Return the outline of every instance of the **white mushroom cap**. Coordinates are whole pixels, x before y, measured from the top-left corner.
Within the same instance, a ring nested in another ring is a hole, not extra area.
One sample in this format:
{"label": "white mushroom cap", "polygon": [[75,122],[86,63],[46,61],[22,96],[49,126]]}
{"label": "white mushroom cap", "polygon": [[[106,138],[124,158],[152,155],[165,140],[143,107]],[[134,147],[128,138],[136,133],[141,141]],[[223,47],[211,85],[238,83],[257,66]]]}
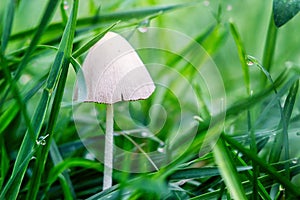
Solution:
{"label": "white mushroom cap", "polygon": [[111,32],[109,32],[92,47],[87,55],[83,64],[82,69],[86,85],[87,94],[83,100],[86,102],[93,102],[111,104],[121,101],[128,101],[148,98],[154,91],[155,87],[153,82],[146,68],[133,47],[128,42],[128,41],[118,34]]}

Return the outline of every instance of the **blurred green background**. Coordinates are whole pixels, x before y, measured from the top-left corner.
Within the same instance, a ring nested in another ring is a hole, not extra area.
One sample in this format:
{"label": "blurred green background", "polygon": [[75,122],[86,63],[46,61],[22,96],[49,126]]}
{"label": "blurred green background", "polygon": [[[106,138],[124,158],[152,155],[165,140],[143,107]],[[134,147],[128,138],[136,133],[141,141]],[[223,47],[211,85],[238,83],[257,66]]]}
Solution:
{"label": "blurred green background", "polygon": [[[220,72],[226,90],[226,110],[240,102],[248,96],[245,87],[244,76],[236,44],[230,30],[230,23],[234,24],[237,29],[247,55],[254,56],[257,60],[262,61],[269,23],[272,11],[272,1],[250,0],[239,1],[231,0],[220,1],[166,0],[80,0],[79,4],[78,17],[78,25],[73,48],[77,49],[111,24],[119,20],[117,13],[136,11],[148,8],[180,4],[191,3],[176,9],[150,15],[152,18],[147,26],[152,27],[166,28],[177,31],[195,39],[204,36],[199,42],[208,53]],[[30,44],[32,37],[31,31],[38,25],[48,1],[32,0],[19,0],[15,10],[12,32],[6,52],[10,60],[9,67],[13,75],[24,54],[24,48]],[[89,154],[81,145],[73,119],[72,102],[76,76],[74,70],[70,67],[61,107],[55,127],[54,141],[58,144],[62,158],[88,158]],[[299,16],[296,16],[278,30],[275,52],[270,73],[274,80],[289,67],[293,67],[299,76],[300,60],[300,40],[298,28],[300,24]],[[275,95],[266,93],[263,103],[257,101],[252,111],[252,116],[256,137],[271,138],[263,146],[258,156],[267,161],[277,127],[281,118]],[[58,51],[48,48],[32,53],[30,59],[17,84],[22,94],[40,83],[40,78],[48,73]],[[2,133],[4,147],[1,152],[7,152],[8,167],[6,175],[10,174],[27,127],[22,115],[19,111]],[[71,171],[71,177],[77,196],[85,198],[101,191],[100,180],[90,181],[96,175],[99,179],[101,169],[96,172],[91,172],[75,165],[75,169]],[[44,32],[39,43],[57,47],[61,39],[65,26],[60,9],[57,9],[49,29]],[[247,139],[247,122],[246,107],[231,120],[226,121],[224,131],[230,135],[238,135],[242,137],[238,140],[248,147],[250,143]],[[298,145],[300,141],[299,132],[299,95],[297,94],[296,102],[293,109],[289,133],[290,158],[299,158],[300,152]],[[172,192],[184,188],[179,199],[195,197],[203,194],[210,193],[210,189],[196,193],[202,183],[217,190],[226,186],[219,176],[216,186],[205,180],[211,180],[212,176],[198,182],[192,182],[178,188],[168,182]],[[171,132],[177,127],[178,117],[176,100],[170,95],[165,104],[170,108],[163,110],[172,114],[161,134],[155,138],[166,142],[172,136]],[[256,66],[249,66],[251,89],[254,95],[265,90],[270,83],[262,84],[262,73]],[[116,32],[121,32],[129,28],[137,29],[149,16],[138,18],[132,17],[123,18],[112,30]],[[131,102],[132,116],[143,125],[143,118],[145,125],[151,120],[146,113],[139,113],[140,107],[145,111],[149,111],[151,101],[144,103]],[[25,104],[29,116],[33,116],[41,96],[41,89]],[[30,163],[24,180],[19,198],[23,198],[30,189],[29,184],[34,163]],[[133,195],[128,195],[124,191],[124,196],[139,199],[139,191],[155,192],[144,188],[132,189],[138,183],[134,183],[127,188]],[[48,180],[48,173],[54,165],[48,158],[45,168],[46,173],[42,180],[42,188],[39,192],[40,197]],[[0,0],[0,33],[3,32],[4,15],[8,0]],[[10,92],[0,107],[1,116],[12,103],[14,97]],[[282,106],[287,96],[290,85],[286,81],[283,87],[279,88]],[[68,16],[71,12],[72,0],[62,1],[62,6]],[[216,166],[210,153],[204,162],[199,162],[201,166]],[[110,15],[110,20],[93,23],[93,17],[100,15]],[[209,120],[209,113],[205,112],[206,107],[205,103],[201,102],[199,115],[203,114],[205,120]],[[104,122],[105,109],[104,105],[98,105],[100,123]],[[134,175],[116,175],[115,182],[120,183],[126,182],[127,176],[139,177]],[[5,96],[4,91],[8,88],[1,72],[1,98]],[[115,141],[124,148],[134,148],[132,144],[126,145],[126,139],[122,138]],[[57,198],[55,193],[60,187],[57,181],[48,196]],[[191,151],[192,158],[183,164],[187,165],[188,161],[198,162],[196,153]],[[166,63],[173,57],[167,54],[160,54],[166,56],[159,61]],[[150,151],[157,146],[156,141],[147,143]],[[156,189],[161,187],[160,182],[148,182],[155,185]],[[9,175],[4,178],[2,174],[1,184],[9,179]],[[85,55],[78,57],[78,61],[81,65]],[[300,181],[293,178],[294,182],[299,189]],[[41,133],[45,130],[48,122],[44,122]],[[241,174],[241,179],[245,181],[250,179]],[[172,174],[175,170],[166,170],[166,174]],[[212,28],[216,27],[215,32],[207,32]],[[162,43],[169,40],[160,37]],[[144,144],[143,140],[137,140],[138,143]],[[235,152],[234,148],[228,147],[230,151]],[[87,18],[87,23],[79,20]],[[58,197],[63,197],[59,192]],[[120,131],[120,127],[115,127]]]}

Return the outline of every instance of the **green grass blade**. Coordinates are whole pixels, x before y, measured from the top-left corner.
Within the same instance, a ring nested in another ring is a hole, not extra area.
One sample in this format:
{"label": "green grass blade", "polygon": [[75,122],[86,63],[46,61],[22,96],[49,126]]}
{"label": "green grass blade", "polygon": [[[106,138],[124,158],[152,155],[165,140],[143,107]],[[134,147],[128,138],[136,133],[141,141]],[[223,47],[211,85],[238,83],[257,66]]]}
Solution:
{"label": "green grass blade", "polygon": [[242,184],[239,178],[239,175],[234,164],[234,162],[222,138],[220,138],[216,143],[213,149],[213,150],[215,161],[219,167],[220,171],[221,174],[229,191],[232,196],[233,199],[242,200],[246,200],[247,198]]}
{"label": "green grass blade", "polygon": [[[210,55],[212,55],[216,53],[224,42],[227,37],[228,33],[225,30],[225,28],[223,24],[217,24],[207,37],[203,38],[203,41],[201,42],[197,39],[201,39],[200,38],[196,38],[196,41],[200,43],[204,48],[206,52]],[[204,62],[203,60],[202,62]]]}
{"label": "green grass blade", "polygon": [[[281,105],[280,97],[276,89],[274,87],[274,92],[275,92],[280,112],[281,118],[279,125],[280,126],[282,126],[282,132],[277,134],[275,137],[271,150],[269,158],[269,160],[271,163],[279,161],[281,152],[283,148],[284,150],[284,159],[287,160],[289,159],[289,149],[288,130],[288,125],[290,117],[291,116],[287,116],[287,114],[291,114],[291,110],[293,109],[294,103],[291,103],[288,98],[287,104],[288,102],[287,106],[291,108],[287,109],[289,113],[285,113],[284,110]],[[272,84],[273,85],[274,83],[269,73],[255,58],[248,56],[248,60],[249,58],[253,63],[257,65],[267,78]],[[286,173],[286,177],[289,179],[290,177],[290,173],[289,166],[287,163],[285,166]],[[298,93],[291,90],[290,89],[290,93],[294,93],[294,94]],[[295,87],[298,91],[298,87],[299,86]],[[295,101],[295,99],[292,100]]]}
{"label": "green grass blade", "polygon": [[[242,41],[238,32],[237,29],[233,23],[230,23],[230,30],[236,44],[238,51],[239,58],[241,63],[244,76],[244,81],[246,89],[247,94],[249,95],[251,94],[250,87],[250,80],[249,69],[248,64],[246,58],[246,52],[242,43]],[[248,131],[250,136],[251,144],[251,148],[253,152],[257,152],[256,141],[253,128],[252,127],[252,123],[250,110],[247,111],[248,127]],[[253,178],[252,176],[253,184],[253,200],[259,199],[258,198],[257,193],[258,188],[256,187],[258,186],[257,179],[259,173],[257,167],[254,162],[253,165]]]}
{"label": "green grass blade", "polygon": [[1,152],[0,155],[0,162],[1,160],[0,165],[1,170],[0,177],[0,189],[1,189],[3,184],[6,177],[6,175],[9,169],[9,159],[6,148],[4,141],[4,139],[3,135],[0,135],[0,149],[1,147],[0,152]]}
{"label": "green grass blade", "polygon": [[[19,181],[19,177],[22,176],[23,172],[22,169],[26,167],[28,164],[28,160],[32,159],[32,158],[35,153],[37,149],[38,148],[34,148],[28,153],[27,151],[27,154],[25,158],[24,157],[24,161],[19,163],[20,165],[13,175],[10,177],[5,185],[5,186],[1,192],[0,197],[0,199],[16,199],[17,194],[15,193],[14,192],[15,188],[14,187],[19,185],[21,183],[17,182]],[[17,190],[19,190],[18,187]],[[12,190],[14,191],[11,191]]]}
{"label": "green grass blade", "polygon": [[[253,173],[251,170],[247,170],[245,173],[249,180],[252,185],[252,188],[251,188],[253,196],[252,195],[252,199],[259,199],[258,193],[260,195],[263,200],[271,200],[271,199],[268,193],[265,188],[265,187],[262,183],[259,178],[259,174],[257,169],[257,171],[253,170]],[[238,157],[237,160],[242,166],[249,166],[241,159],[243,158]],[[255,162],[254,164],[252,163],[253,166],[257,167]],[[254,188],[255,186],[256,191],[255,192]],[[256,184],[258,185],[256,186],[253,185]],[[257,192],[256,193],[256,194],[253,193]],[[253,174],[256,173],[258,174]]]}
{"label": "green grass blade", "polygon": [[6,109],[2,114],[1,112],[0,121],[1,126],[0,129],[0,135],[1,135],[15,117],[19,111],[20,109],[17,104],[16,101],[12,101],[12,102],[6,104]]}
{"label": "green grass blade", "polygon": [[6,48],[8,43],[11,32],[12,26],[13,25],[14,13],[15,1],[9,1],[7,4],[6,12],[4,14],[3,26],[3,31],[1,39],[1,52],[4,56]]}
{"label": "green grass blade", "polygon": [[33,176],[30,184],[32,189],[28,191],[27,198],[28,200],[33,199],[35,199],[38,192],[42,175],[44,171],[44,168],[45,164],[52,141],[53,135],[53,129],[54,129],[58,114],[59,114],[60,106],[62,98],[66,80],[68,71],[68,66],[69,62],[64,62],[62,65],[62,70],[60,78],[58,84],[56,92],[52,106],[50,115],[49,120],[46,131],[49,135],[49,137],[48,141],[38,154],[37,158],[37,162],[35,164]]}
{"label": "green grass blade", "polygon": [[[282,125],[284,120],[286,124],[286,130],[283,130],[283,132],[276,135],[273,142],[270,154],[270,159],[269,159],[271,163],[278,162],[283,148],[284,146],[284,159],[287,160],[289,159],[289,151],[288,130],[288,126],[291,116],[295,104],[296,96],[298,91],[299,85],[299,81],[297,80],[291,87],[290,89],[284,105],[283,111],[284,115],[284,119],[281,119],[281,121]],[[289,177],[289,167],[288,162],[285,167],[287,173],[286,175],[288,179]]]}
{"label": "green grass blade", "polygon": [[40,23],[36,30],[36,32],[25,54],[22,60],[19,65],[15,75],[15,79],[17,79],[20,77],[21,73],[21,72],[26,66],[30,59],[30,57],[32,53],[35,49],[39,41],[53,16],[56,10],[59,0],[49,0],[48,3],[48,4]]}
{"label": "green grass blade", "polygon": [[247,98],[239,100],[239,101],[235,103],[227,109],[226,113],[226,117],[234,116],[242,112],[240,111],[243,110],[248,109],[256,104],[266,97],[267,97],[268,94],[278,87],[287,79],[288,75],[288,70],[284,70],[273,83],[272,86],[271,86],[266,89]]}
{"label": "green grass blade", "polygon": [[65,53],[64,57],[61,61],[61,65],[57,67],[62,68],[61,74],[58,83],[55,97],[53,102],[50,116],[46,132],[49,134],[49,140],[46,144],[44,148],[42,148],[41,152],[37,158],[37,161],[35,166],[33,175],[31,183],[32,188],[27,195],[27,199],[35,199],[39,189],[41,179],[44,169],[44,164],[46,161],[52,140],[53,135],[53,131],[59,112],[62,98],[64,91],[66,81],[70,62],[72,44],[74,36],[75,30],[77,13],[78,9],[78,2],[79,1],[75,0],[71,14],[71,16],[63,36],[62,42],[60,46],[58,51],[61,51]]}
{"label": "green grass blade", "polygon": [[246,87],[246,91],[249,96],[250,94],[250,81],[249,68],[246,59],[246,52],[242,43],[242,41],[238,32],[237,29],[233,23],[230,23],[230,31],[233,37],[237,47],[238,53],[239,58],[241,63],[244,76],[244,82]]}
{"label": "green grass blade", "polygon": [[[272,63],[275,51],[277,34],[277,29],[274,23],[273,16],[271,15],[269,20],[269,24],[265,41],[265,44],[263,54],[262,64],[268,72],[271,70]],[[266,82],[266,78],[264,77],[263,76],[261,80],[262,86],[264,86]]]}
{"label": "green grass blade", "polygon": [[[284,139],[283,139],[284,153],[284,158],[285,160],[289,160],[290,156],[289,139],[288,131],[288,127],[291,117],[292,111],[293,111],[299,86],[299,80],[297,80],[292,86],[290,89],[284,105],[283,111],[284,113],[284,117],[287,125],[286,126],[286,134],[283,135]],[[290,167],[288,161],[285,165],[286,174],[287,178],[290,178]]]}
{"label": "green grass blade", "polygon": [[100,33],[98,34],[93,38],[81,47],[74,52],[72,56],[75,58],[79,57],[81,55],[91,48],[94,44],[98,42],[103,36],[115,26],[120,22],[115,22],[117,23],[114,23],[106,29]]}
{"label": "green grass blade", "polygon": [[[252,151],[257,154],[258,153],[257,148],[256,138],[254,129],[252,124],[251,113],[249,109],[247,112],[247,117],[248,131],[250,139],[250,147],[251,151]],[[259,199],[258,196],[258,188],[259,184],[258,183],[259,169],[256,163],[252,163],[253,167],[252,181],[253,187],[253,195],[252,199],[255,200]]]}
{"label": "green grass blade", "polygon": [[57,88],[55,97],[52,106],[48,124],[46,131],[49,135],[48,143],[46,143],[46,144],[39,153],[37,157],[37,161],[35,164],[33,176],[31,182],[31,187],[29,188],[35,188],[31,190],[30,189],[27,195],[27,199],[35,199],[39,189],[40,183],[44,170],[45,163],[47,158],[50,147],[53,144],[54,140],[52,143],[53,134],[53,130],[55,126],[59,112],[64,90],[68,72],[68,68],[69,62],[67,62],[63,64],[62,68],[63,68]]}
{"label": "green grass blade", "polygon": [[79,167],[97,170],[97,171],[102,172],[103,172],[103,166],[101,163],[93,161],[80,158],[69,158],[71,159],[67,159],[57,165],[53,168],[51,170],[49,174],[47,187],[46,188],[46,192],[48,191],[52,184],[56,181],[60,174],[64,172],[66,170],[75,167]]}
{"label": "green grass blade", "polygon": [[297,187],[290,182],[285,176],[283,176],[277,172],[275,168],[270,165],[260,158],[255,154],[249,150],[244,147],[233,139],[223,134],[222,136],[228,144],[230,144],[232,147],[236,149],[242,153],[247,157],[257,164],[260,168],[274,178],[272,179],[275,180],[279,183],[284,186],[287,191],[288,192],[296,197],[300,197],[300,192]]}
{"label": "green grass blade", "polygon": [[[282,148],[282,146],[284,147],[286,152],[288,152],[289,147],[288,134],[288,123],[282,107],[281,104],[279,95],[276,88],[274,87],[274,92],[276,96],[279,109],[281,117],[281,120],[279,126],[282,126],[282,133],[277,134],[276,138],[274,141],[273,146],[271,149],[269,160],[272,164],[272,162],[277,162],[279,159]],[[266,77],[271,83],[273,86],[274,82],[269,72],[265,69],[263,65],[259,63],[259,62],[256,58],[249,56],[247,56],[247,60],[248,59],[253,63],[263,72]],[[289,155],[287,154],[286,153],[285,158],[285,159],[289,159]],[[287,175],[289,178],[288,171],[288,167],[287,170]]]}
{"label": "green grass blade", "polygon": [[[55,141],[53,140],[51,143],[50,151],[52,162],[53,160],[54,165],[56,165],[63,161],[63,159],[59,151],[59,149]],[[70,178],[69,173],[66,171],[64,171],[59,177],[60,180],[66,182],[68,186],[67,191],[65,190],[66,193],[70,193],[73,200],[74,199],[76,198],[76,196],[73,185]]]}
{"label": "green grass blade", "polygon": [[[4,130],[8,127],[11,122],[15,117],[20,110],[20,108],[17,102],[16,101],[12,101],[8,104],[6,104],[7,107],[3,113],[1,113],[0,120],[1,127],[0,128],[0,135],[2,134]],[[38,83],[34,85],[36,86],[34,87],[29,91],[26,94],[24,98],[24,103],[25,103],[40,89],[45,82],[46,77],[42,77],[41,79],[36,82]]]}
{"label": "green grass blade", "polygon": [[[175,173],[171,175],[168,179],[176,180],[177,179],[187,179],[198,178],[202,178],[216,176],[221,176],[220,171],[218,167],[204,167],[200,168],[189,168],[181,170],[176,171]],[[235,169],[239,172],[246,171],[252,169],[252,167],[250,166],[245,166],[241,167],[238,167]]]}
{"label": "green grass blade", "polygon": [[66,2],[68,1],[64,1],[62,0],[60,4],[60,12],[62,20],[62,24],[65,26],[67,24],[68,18],[67,13],[65,7],[65,6],[69,6],[64,4],[68,3]]}
{"label": "green grass blade", "polygon": [[64,193],[64,199],[67,200],[71,200],[75,199],[74,195],[70,192],[70,187],[69,183],[65,178],[63,175],[59,175],[59,177],[58,177],[61,184],[63,193]]}
{"label": "green grass blade", "polygon": [[291,117],[292,112],[294,108],[295,103],[297,94],[298,93],[299,85],[299,80],[296,80],[294,84],[292,85],[290,89],[287,97],[285,101],[284,108],[284,112],[287,119],[287,122],[289,122]]}

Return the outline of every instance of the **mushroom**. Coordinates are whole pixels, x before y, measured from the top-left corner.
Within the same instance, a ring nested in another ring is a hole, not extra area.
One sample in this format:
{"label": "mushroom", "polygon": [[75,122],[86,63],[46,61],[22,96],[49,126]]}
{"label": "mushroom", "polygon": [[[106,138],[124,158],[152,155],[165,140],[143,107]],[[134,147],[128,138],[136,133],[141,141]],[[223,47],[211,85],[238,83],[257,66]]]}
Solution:
{"label": "mushroom", "polygon": [[[110,188],[112,184],[113,154],[113,104],[122,101],[131,101],[135,100],[146,99],[154,92],[155,88],[154,84],[146,68],[135,50],[125,38],[113,32],[109,32],[91,48],[84,61],[82,68],[83,75],[85,80],[86,95],[82,100],[85,102],[89,102],[102,103],[106,104],[106,124],[105,143],[104,166],[103,190]],[[80,87],[78,92],[78,96],[80,92]]]}

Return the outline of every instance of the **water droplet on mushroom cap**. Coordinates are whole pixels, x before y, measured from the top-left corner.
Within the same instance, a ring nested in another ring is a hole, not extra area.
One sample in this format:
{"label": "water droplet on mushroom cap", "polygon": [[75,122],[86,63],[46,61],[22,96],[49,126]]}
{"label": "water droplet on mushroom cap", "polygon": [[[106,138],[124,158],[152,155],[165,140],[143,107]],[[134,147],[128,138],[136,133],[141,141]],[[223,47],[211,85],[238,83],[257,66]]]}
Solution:
{"label": "water droplet on mushroom cap", "polygon": [[93,102],[109,104],[121,101],[126,101],[144,99],[148,98],[153,92],[155,88],[154,84],[146,68],[135,50],[124,37],[112,32],[109,32],[91,48],[83,64],[82,70],[84,75],[87,92],[87,95],[84,99],[85,102]]}

